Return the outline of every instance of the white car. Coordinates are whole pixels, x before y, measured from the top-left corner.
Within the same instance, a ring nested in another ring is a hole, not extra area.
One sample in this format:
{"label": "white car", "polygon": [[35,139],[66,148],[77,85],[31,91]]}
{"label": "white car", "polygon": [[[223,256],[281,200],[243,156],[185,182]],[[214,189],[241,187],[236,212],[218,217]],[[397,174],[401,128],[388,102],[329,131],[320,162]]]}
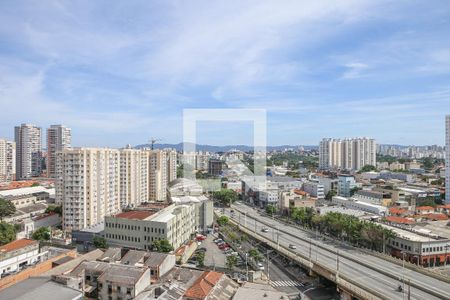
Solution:
{"label": "white car", "polygon": [[263,271],[264,269],[264,267],[262,263],[257,263],[257,265],[258,269]]}
{"label": "white car", "polygon": [[297,248],[296,245],[290,244],[289,243],[289,248],[292,249],[296,249]]}
{"label": "white car", "polygon": [[269,232],[269,229],[265,227],[263,227],[261,231],[265,233]]}

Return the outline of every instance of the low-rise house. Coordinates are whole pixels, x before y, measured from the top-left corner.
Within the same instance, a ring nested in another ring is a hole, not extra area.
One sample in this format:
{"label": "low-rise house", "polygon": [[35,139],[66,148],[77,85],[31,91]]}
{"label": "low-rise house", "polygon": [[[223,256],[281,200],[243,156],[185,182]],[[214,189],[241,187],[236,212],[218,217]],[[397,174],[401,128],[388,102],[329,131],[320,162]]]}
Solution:
{"label": "low-rise house", "polygon": [[431,206],[420,206],[416,207],[416,211],[415,209],[416,214],[422,215],[423,214],[430,214],[435,212],[434,208]]}
{"label": "low-rise house", "polygon": [[213,271],[205,271],[193,284],[184,294],[183,299],[188,300],[220,299],[231,299],[235,293],[239,285],[224,274]]}
{"label": "low-rise house", "polygon": [[27,300],[31,299],[38,300],[42,299],[75,300],[79,300],[83,299],[83,295],[81,291],[59,284],[47,277],[32,277],[0,291],[0,299],[5,300]]}
{"label": "low-rise house", "polygon": [[316,199],[311,197],[308,193],[302,190],[294,189],[290,191],[281,192],[279,198],[279,208],[281,212],[285,214],[289,212],[291,209],[296,208],[308,207],[312,208],[315,207]]}
{"label": "low-rise house", "polygon": [[24,267],[36,264],[44,260],[45,256],[47,255],[47,251],[41,252],[39,246],[39,242],[34,240],[26,239],[20,239],[15,241],[14,241],[0,247],[0,273],[2,278],[7,275],[16,273],[22,270]]}

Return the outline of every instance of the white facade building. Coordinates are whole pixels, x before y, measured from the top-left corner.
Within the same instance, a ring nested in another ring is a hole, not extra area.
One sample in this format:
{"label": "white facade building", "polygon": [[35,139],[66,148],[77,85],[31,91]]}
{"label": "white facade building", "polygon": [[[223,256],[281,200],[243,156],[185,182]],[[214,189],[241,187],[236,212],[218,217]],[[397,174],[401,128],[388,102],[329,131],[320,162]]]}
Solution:
{"label": "white facade building", "polygon": [[446,143],[445,154],[446,152],[445,166],[446,170],[445,175],[445,192],[446,190],[445,196],[446,194],[445,202],[450,205],[450,115],[446,115]]}
{"label": "white facade building", "polygon": [[131,149],[122,149],[120,152],[120,199],[121,207],[128,206],[135,206],[145,201],[149,201],[149,167],[150,151]]}
{"label": "white facade building", "polygon": [[[56,186],[56,204],[63,204],[63,226],[67,229],[81,229],[102,222],[104,217],[118,212],[125,206],[133,207],[148,201],[167,201],[168,182],[172,176],[176,176],[176,155],[173,155],[172,151],[154,150],[86,148],[78,148],[74,149],[65,149],[57,154],[56,171],[57,175]],[[168,165],[172,171],[168,173]]]}
{"label": "white facade building", "polygon": [[16,146],[15,142],[9,141],[4,139],[0,139],[0,182],[9,182],[15,180],[16,174]]}
{"label": "white facade building", "polygon": [[196,231],[197,226],[196,221],[196,208],[194,204],[182,205],[173,204],[157,212],[141,210],[129,211],[118,214],[114,216],[109,216],[105,218],[105,236],[109,244],[115,246],[124,246],[151,251],[153,242],[162,239],[167,239],[174,248],[176,249],[191,238]]}
{"label": "white facade building", "polygon": [[333,196],[332,201],[332,203],[349,209],[360,210],[365,212],[383,216],[387,214],[387,207],[373,204],[356,200],[353,198],[349,198],[337,196]]}
{"label": "white facade building", "polygon": [[40,176],[41,174],[42,153],[41,132],[41,128],[33,125],[25,124],[21,124],[21,126],[16,126],[15,129],[16,155],[16,177],[19,179],[28,179],[34,176]]}
{"label": "white facade building", "polygon": [[105,216],[111,215],[120,211],[120,154],[119,150],[112,149],[90,148],[80,148],[76,149],[66,149],[57,153],[56,203],[62,203],[63,216],[63,225],[66,230],[78,230],[102,222]]}
{"label": "white facade building", "polygon": [[63,125],[51,125],[47,130],[47,176],[51,178],[56,178],[56,153],[63,150],[71,147],[71,129]]}
{"label": "white facade building", "polygon": [[367,138],[337,139],[324,138],[320,143],[319,148],[319,168],[324,169],[339,169],[358,170],[367,165],[371,165],[376,166],[376,143],[374,139]]}
{"label": "white facade building", "polygon": [[304,183],[303,184],[303,191],[318,199],[323,199],[325,198],[324,185],[321,184],[316,182],[306,182]]}

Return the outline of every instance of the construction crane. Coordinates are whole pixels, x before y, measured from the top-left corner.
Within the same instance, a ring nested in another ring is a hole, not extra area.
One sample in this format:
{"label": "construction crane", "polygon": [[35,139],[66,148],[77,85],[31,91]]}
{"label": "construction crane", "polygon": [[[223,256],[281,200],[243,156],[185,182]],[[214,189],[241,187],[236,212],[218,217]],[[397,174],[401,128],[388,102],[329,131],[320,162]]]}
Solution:
{"label": "construction crane", "polygon": [[153,136],[149,141],[149,142],[151,145],[151,150],[154,150],[154,144],[159,141],[162,141],[162,139],[153,138]]}

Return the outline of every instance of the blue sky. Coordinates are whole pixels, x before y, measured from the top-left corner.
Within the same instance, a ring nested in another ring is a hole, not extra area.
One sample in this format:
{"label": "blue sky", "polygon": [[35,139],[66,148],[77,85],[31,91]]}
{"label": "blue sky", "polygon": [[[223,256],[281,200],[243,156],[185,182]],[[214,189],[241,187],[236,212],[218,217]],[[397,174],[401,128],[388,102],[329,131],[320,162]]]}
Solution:
{"label": "blue sky", "polygon": [[[152,136],[162,138],[163,142],[174,143],[182,140],[182,114],[184,108],[262,108],[267,110],[268,144],[317,144],[322,137],[371,136],[381,143],[418,144],[444,144],[444,115],[450,113],[450,1],[368,1],[362,0],[340,1],[1,1],[0,8],[0,137],[13,138],[13,126],[24,122],[36,124],[45,128],[50,124],[64,123],[73,129],[73,145],[78,146],[104,146],[119,147],[129,143],[134,145],[146,142]],[[199,129],[198,138],[202,143],[221,144],[251,144],[252,133],[249,124],[233,123],[229,125],[209,123]]]}

